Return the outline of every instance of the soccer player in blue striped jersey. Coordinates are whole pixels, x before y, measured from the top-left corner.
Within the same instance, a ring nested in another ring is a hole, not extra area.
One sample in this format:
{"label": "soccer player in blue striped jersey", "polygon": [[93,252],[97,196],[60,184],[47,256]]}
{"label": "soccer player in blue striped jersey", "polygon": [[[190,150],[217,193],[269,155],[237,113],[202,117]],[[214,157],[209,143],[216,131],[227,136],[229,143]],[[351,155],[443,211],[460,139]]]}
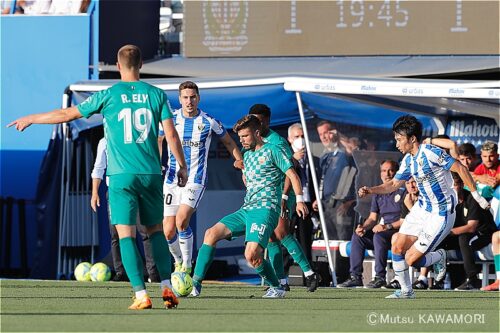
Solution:
{"label": "soccer player in blue striped jersey", "polygon": [[453,182],[451,171],[458,173],[463,182],[469,187],[474,198],[484,210],[490,205],[477,191],[472,177],[467,168],[453,158],[440,148],[431,144],[422,144],[422,125],[414,116],[406,115],[397,119],[393,126],[394,135],[396,142],[396,146],[404,155],[400,168],[392,181],[373,187],[361,187],[358,192],[360,197],[370,194],[385,194],[390,193],[401,187],[408,180],[413,176],[419,189],[419,197],[417,202],[406,217],[399,231],[392,237],[393,268],[402,288],[386,298],[416,298],[412,287],[408,270],[410,265],[417,268],[435,265],[438,280],[442,279],[446,271],[446,253],[443,249],[435,250],[440,243],[448,234],[453,226],[455,218],[455,207],[457,203],[457,195],[453,187]]}
{"label": "soccer player in blue striped jersey", "polygon": [[169,152],[168,163],[168,168],[165,175],[164,188],[164,213],[163,226],[165,235],[169,244],[169,248],[175,260],[176,271],[182,271],[190,273],[192,268],[193,236],[189,223],[190,219],[201,199],[207,183],[207,161],[212,135],[219,137],[221,141],[235,160],[243,160],[239,149],[234,141],[220,122],[198,108],[200,98],[198,86],[193,82],[187,81],[180,84],[179,89],[179,101],[182,107],[173,112],[175,127],[179,134],[187,164],[188,177],[186,186],[181,188],[177,184],[177,170],[179,166],[174,155]]}

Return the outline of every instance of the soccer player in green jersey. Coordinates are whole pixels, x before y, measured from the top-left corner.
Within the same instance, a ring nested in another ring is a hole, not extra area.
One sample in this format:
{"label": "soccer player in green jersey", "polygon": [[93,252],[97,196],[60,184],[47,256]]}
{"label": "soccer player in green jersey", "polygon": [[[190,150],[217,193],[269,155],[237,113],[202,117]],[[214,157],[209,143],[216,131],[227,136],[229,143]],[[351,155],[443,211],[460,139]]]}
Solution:
{"label": "soccer player in green jersey", "polygon": [[[318,286],[318,276],[312,269],[310,264],[304,252],[296,238],[290,233],[289,228],[291,215],[285,212],[293,212],[295,204],[295,196],[293,191],[290,191],[290,179],[284,176],[282,185],[283,191],[281,203],[281,214],[279,218],[277,227],[271,237],[268,247],[268,253],[270,261],[281,283],[287,289],[289,288],[287,278],[284,271],[283,256],[281,245],[285,247],[294,260],[301,268],[306,278],[306,284],[309,292],[314,292]],[[274,131],[269,128],[271,113],[270,108],[264,104],[255,104],[250,109],[249,113],[258,117],[262,124],[262,130],[261,135],[264,142],[278,146],[285,152],[288,159],[292,161],[293,152],[287,140]]]}
{"label": "soccer player in green jersey", "polygon": [[178,301],[171,289],[170,280],[171,268],[170,255],[167,242],[162,230],[163,209],[161,167],[157,142],[158,132],[158,124],[161,120],[168,144],[180,167],[178,171],[179,185],[184,186],[187,179],[186,163],[178,134],[173,124],[171,112],[166,95],[162,90],[140,80],[140,69],[142,65],[141,49],[133,45],[124,45],[118,52],[117,66],[121,76],[120,82],[105,90],[96,93],[77,106],[26,116],[14,121],[7,126],[14,126],[21,132],[32,124],[54,124],[67,122],[83,117],[89,117],[96,113],[102,113],[105,134],[108,144],[109,205],[111,216],[111,223],[115,225],[119,236],[120,248],[124,266],[135,294],[134,303],[128,308],[134,310],[152,308],[152,302],[146,291],[142,269],[142,260],[136,245],[136,218],[138,209],[141,223],[145,225],[151,241],[153,256],[161,279],[162,297],[167,308],[177,307]]}
{"label": "soccer player in green jersey", "polygon": [[302,197],[302,188],[299,177],[293,168],[290,160],[278,146],[264,143],[260,134],[261,124],[258,118],[252,115],[247,115],[238,121],[232,129],[238,134],[241,144],[245,150],[243,174],[247,190],[243,205],[238,211],[226,216],[206,231],[203,244],[198,253],[193,279],[193,289],[192,296],[199,296],[201,291],[201,283],[214,257],[216,243],[223,239],[229,239],[245,235],[245,259],[270,286],[264,298],[284,298],[285,292],[269,262],[263,256],[264,250],[273,231],[276,227],[280,211],[280,203],[283,173],[289,178],[296,194],[297,205],[296,210],[299,216],[307,215],[308,211]]}

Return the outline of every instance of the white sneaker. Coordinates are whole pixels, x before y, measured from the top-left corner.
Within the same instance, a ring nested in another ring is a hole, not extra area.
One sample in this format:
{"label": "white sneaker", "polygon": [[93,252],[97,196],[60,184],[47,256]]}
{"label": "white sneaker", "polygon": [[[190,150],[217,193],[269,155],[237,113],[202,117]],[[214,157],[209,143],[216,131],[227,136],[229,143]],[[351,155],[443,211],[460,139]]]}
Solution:
{"label": "white sneaker", "polygon": [[262,296],[262,298],[284,298],[286,293],[285,289],[282,287],[274,288],[276,287],[270,287],[267,291],[265,295]]}
{"label": "white sneaker", "polygon": [[202,285],[199,283],[193,280],[193,288],[190,294],[191,297],[199,297],[201,293]]}
{"label": "white sneaker", "polygon": [[435,251],[441,253],[441,258],[438,262],[434,264],[434,273],[436,274],[435,279],[437,281],[442,281],[445,277],[447,268],[446,265],[447,259],[447,255],[446,250],[442,249],[438,249],[440,250]]}
{"label": "white sneaker", "polygon": [[387,299],[415,299],[416,297],[416,296],[413,290],[409,290],[408,292],[404,292],[404,294],[401,290],[397,290],[392,294],[391,295],[384,297]]}

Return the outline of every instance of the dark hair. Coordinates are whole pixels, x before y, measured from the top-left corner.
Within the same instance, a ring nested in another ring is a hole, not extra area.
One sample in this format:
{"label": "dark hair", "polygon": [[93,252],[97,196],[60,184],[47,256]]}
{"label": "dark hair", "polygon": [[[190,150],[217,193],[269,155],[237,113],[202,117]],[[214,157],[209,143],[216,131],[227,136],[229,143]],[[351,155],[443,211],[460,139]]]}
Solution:
{"label": "dark hair", "polygon": [[185,81],[179,85],[179,89],[178,90],[180,95],[182,90],[187,89],[191,89],[195,90],[197,95],[199,96],[199,89],[197,85],[194,82],[190,81]]}
{"label": "dark hair", "polygon": [[259,119],[256,116],[252,115],[245,115],[245,116],[238,120],[234,126],[233,127],[233,131],[236,133],[241,130],[246,128],[250,128],[253,131],[257,130],[261,130],[261,123]]}
{"label": "dark hair", "polygon": [[397,119],[393,125],[392,129],[394,133],[408,137],[414,136],[418,142],[421,142],[422,134],[422,123],[413,116],[409,115],[405,115]]}
{"label": "dark hair", "polygon": [[132,69],[139,70],[141,66],[142,62],[142,56],[140,48],[134,45],[129,45],[122,46],[119,50],[117,56],[118,62],[123,66],[128,69]]}
{"label": "dark hair", "polygon": [[271,117],[271,110],[267,105],[263,104],[255,104],[250,108],[249,113],[251,115],[262,115],[270,119]]}
{"label": "dark hair", "polygon": [[324,125],[327,124],[329,125],[331,129],[334,129],[334,127],[332,123],[330,121],[326,120],[322,120],[320,121],[316,124],[316,128],[320,128],[319,127]]}
{"label": "dark hair", "polygon": [[470,157],[475,157],[476,155],[476,150],[475,146],[470,143],[465,143],[460,145],[459,145],[457,149],[458,155],[460,155]]}
{"label": "dark hair", "polygon": [[386,163],[390,163],[392,168],[397,171],[399,168],[399,163],[395,161],[391,160],[384,160],[380,163],[380,167],[382,167],[382,165]]}

